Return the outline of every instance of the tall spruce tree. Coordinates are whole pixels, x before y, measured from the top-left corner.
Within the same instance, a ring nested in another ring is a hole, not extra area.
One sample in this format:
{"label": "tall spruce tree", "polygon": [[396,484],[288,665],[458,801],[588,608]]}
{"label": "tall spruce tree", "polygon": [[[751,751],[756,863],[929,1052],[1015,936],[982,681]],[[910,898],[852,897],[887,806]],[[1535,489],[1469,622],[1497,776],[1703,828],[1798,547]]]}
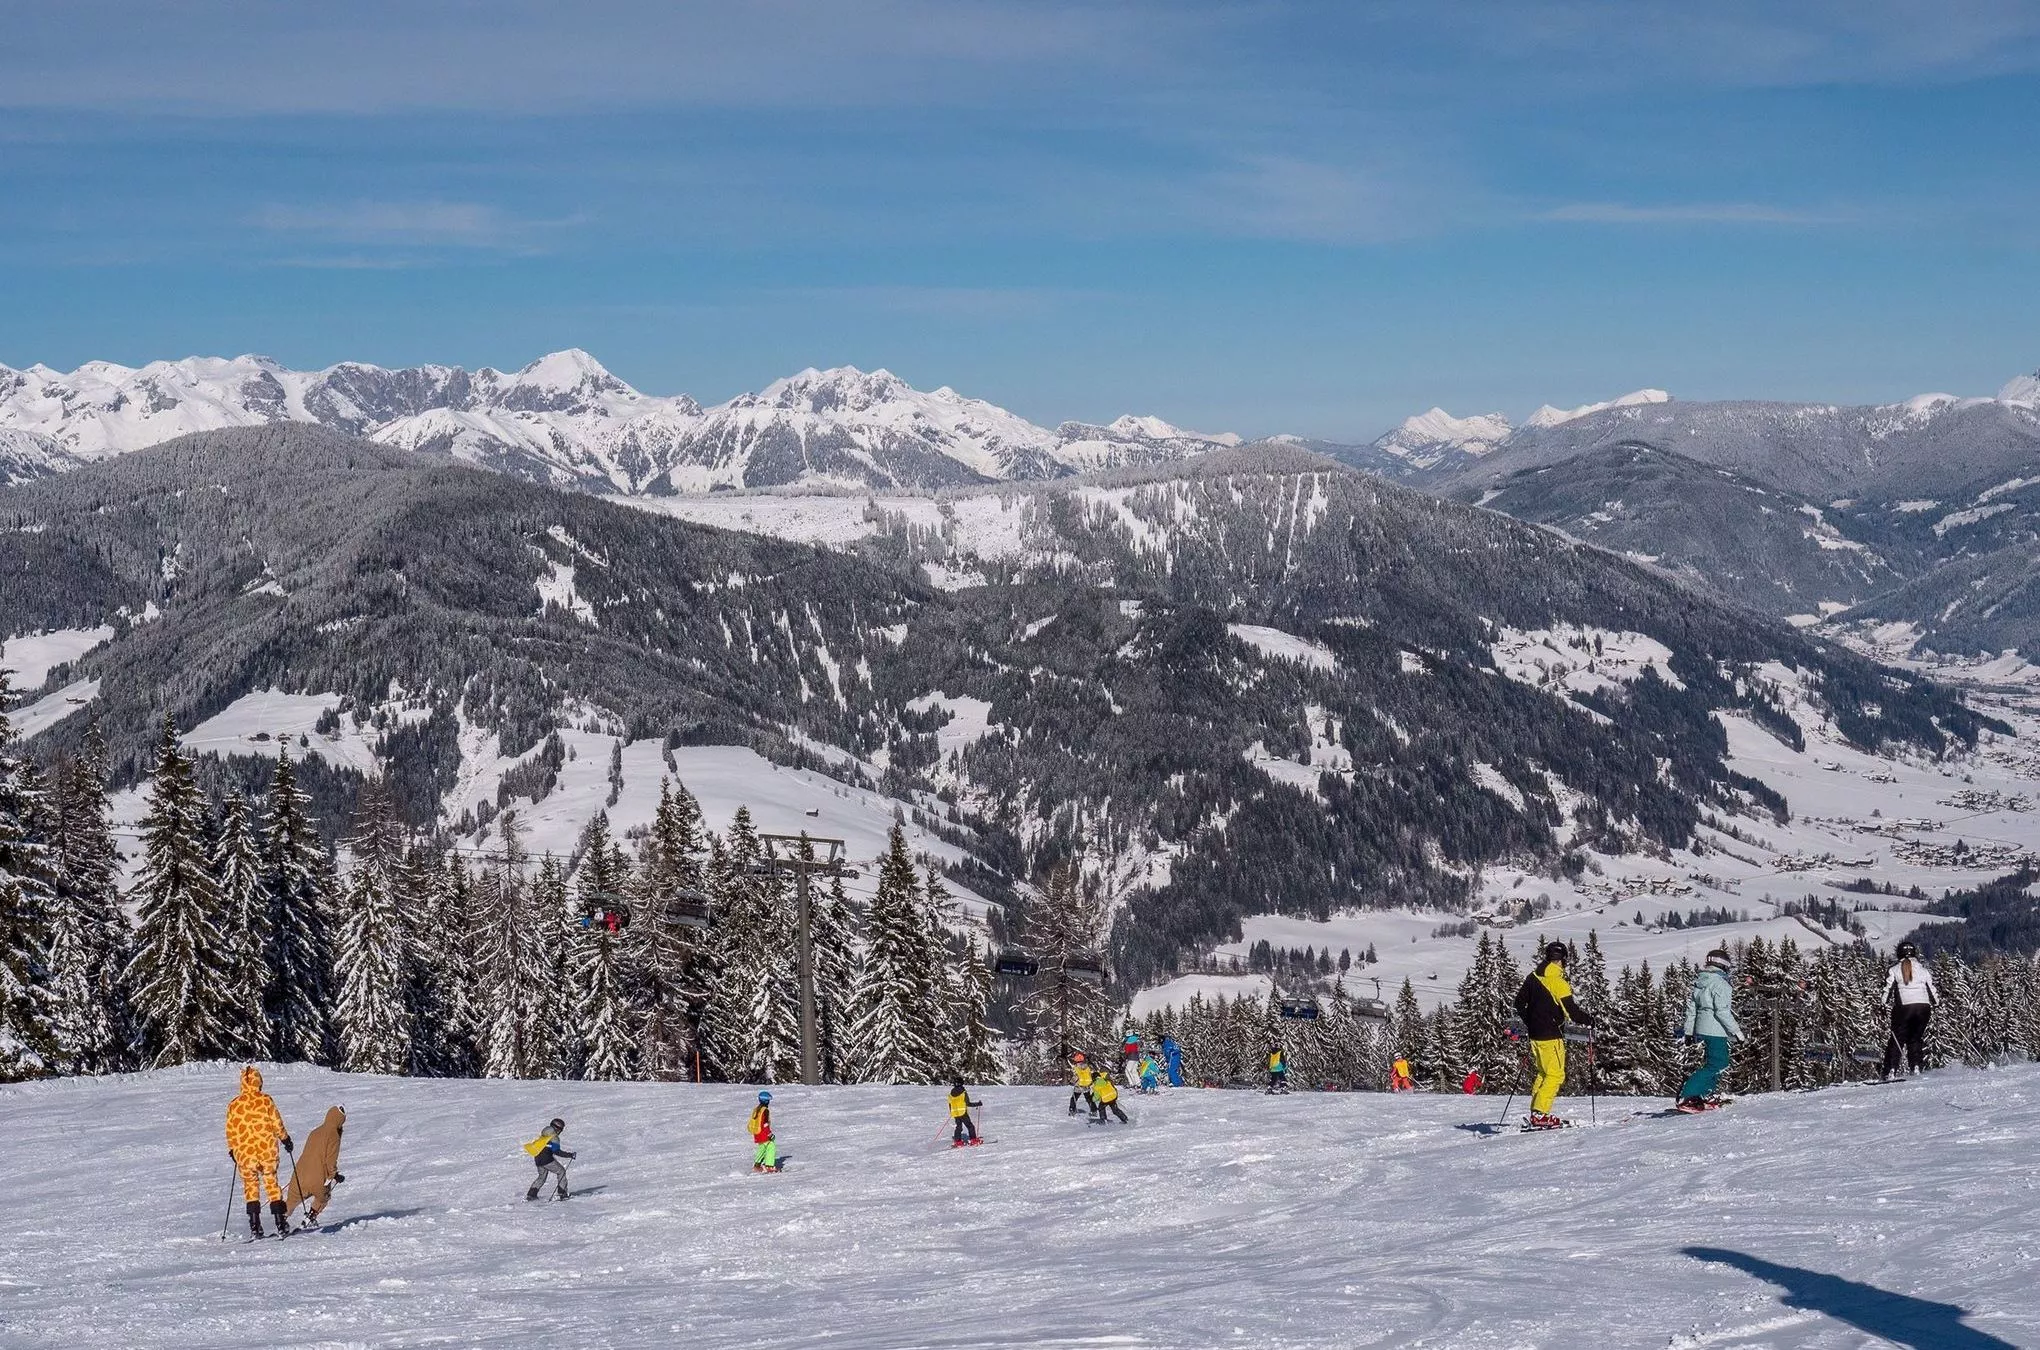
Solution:
{"label": "tall spruce tree", "polygon": [[415,843],[406,854],[404,886],[411,973],[407,997],[414,1029],[410,1073],[415,1076],[469,1077],[480,1073],[477,1046],[479,1037],[477,992],[482,978],[473,940],[474,883],[459,854],[450,850],[442,857]]}
{"label": "tall spruce tree", "polygon": [[173,1065],[232,1053],[233,1002],[226,983],[225,959],[227,939],[216,890],[204,853],[205,805],[193,777],[192,760],[179,748],[175,725],[166,718],[159,738],[147,812],[141,824],[143,852],[141,873],[131,893],[139,919],[138,939],[125,976],[130,999],[141,1028],[144,1061],[155,1066]]}
{"label": "tall spruce tree", "polygon": [[30,765],[13,754],[14,731],[5,710],[12,697],[5,671],[0,671],[0,1079],[16,1079],[49,1071],[62,1053],[47,1025],[47,993],[38,988],[46,977],[43,931],[55,896],[55,860],[44,838],[46,806],[40,784]]}
{"label": "tall spruce tree", "polygon": [[268,799],[263,838],[264,885],[269,898],[269,982],[264,1001],[273,1035],[271,1054],[281,1061],[329,1062],[331,963],[329,859],[310,815],[310,798],[296,786],[296,770],[286,745],[280,751]]}
{"label": "tall spruce tree", "polygon": [[964,994],[952,949],[954,941],[949,927],[954,920],[955,900],[933,860],[924,860],[922,896],[926,914],[925,923],[926,950],[923,982],[930,1015],[929,1035],[932,1057],[927,1069],[937,1079],[952,1077],[960,1068]]}
{"label": "tall spruce tree", "polygon": [[704,930],[676,918],[676,908],[697,905],[703,890],[701,814],[692,793],[662,777],[659,802],[640,850],[639,866],[632,885],[633,917],[630,939],[634,948],[632,996],[639,1010],[637,1055],[642,1077],[669,1082],[694,1076],[695,1028],[707,996],[703,966]]}
{"label": "tall spruce tree", "polygon": [[413,1025],[409,1003],[411,943],[407,932],[403,830],[384,779],[370,777],[360,790],[349,848],[354,864],[342,890],[341,915],[333,956],[335,1000],[331,1019],[338,1045],[340,1066],[348,1071],[394,1075],[405,1072],[411,1064]]}
{"label": "tall spruce tree", "polygon": [[867,916],[865,957],[856,1003],[855,1031],[859,1076],[866,1081],[900,1084],[932,1082],[936,1058],[934,1009],[930,1002],[928,923],[924,912],[923,891],[901,827],[895,824],[878,875],[876,891]]}
{"label": "tall spruce tree", "polygon": [[1086,967],[1096,959],[1105,921],[1101,897],[1085,884],[1075,868],[1065,862],[1052,871],[1044,888],[1024,906],[1021,925],[1023,946],[1039,964],[1024,1005],[1034,1027],[1053,1042],[1058,1066],[1076,1049],[1094,1054],[1104,1049],[1109,1005],[1101,984],[1093,982]]}
{"label": "tall spruce tree", "polygon": [[569,931],[569,995],[574,1012],[570,1056],[575,1077],[593,1081],[619,1081],[634,1077],[636,1037],[626,991],[630,982],[628,932],[621,918],[612,925],[605,915],[627,913],[626,880],[629,864],[609,832],[606,813],[598,813],[585,828],[580,842],[581,862],[576,877],[581,919]]}
{"label": "tall spruce tree", "polygon": [[525,1043],[528,992],[521,968],[524,952],[523,930],[527,919],[524,864],[514,812],[506,812],[497,820],[504,852],[483,869],[475,882],[469,929],[480,1015],[478,1019],[480,1071],[487,1077],[520,1078],[531,1076],[531,1059]]}
{"label": "tall spruce tree", "polygon": [[523,1077],[560,1078],[567,1072],[568,1038],[572,1029],[572,1009],[566,995],[566,938],[571,902],[564,861],[549,853],[541,858],[534,881],[525,889],[524,916],[516,934],[517,948],[516,973],[522,1042],[527,1062]]}
{"label": "tall spruce tree", "polygon": [[248,1059],[270,1055],[272,1039],[264,997],[272,982],[268,962],[272,948],[270,895],[265,885],[260,840],[251,803],[238,791],[231,791],[222,803],[211,863],[223,932],[221,959],[225,984],[226,1032],[234,1054]]}
{"label": "tall spruce tree", "polygon": [[989,1017],[993,991],[989,959],[973,935],[966,942],[958,960],[955,982],[958,992],[955,1072],[969,1083],[998,1083],[1005,1079],[998,1052],[998,1038]]}
{"label": "tall spruce tree", "polygon": [[817,887],[812,898],[811,928],[820,1066],[824,1082],[842,1082],[848,1079],[851,1036],[859,966],[855,941],[856,917],[840,876],[831,874],[825,887]]}

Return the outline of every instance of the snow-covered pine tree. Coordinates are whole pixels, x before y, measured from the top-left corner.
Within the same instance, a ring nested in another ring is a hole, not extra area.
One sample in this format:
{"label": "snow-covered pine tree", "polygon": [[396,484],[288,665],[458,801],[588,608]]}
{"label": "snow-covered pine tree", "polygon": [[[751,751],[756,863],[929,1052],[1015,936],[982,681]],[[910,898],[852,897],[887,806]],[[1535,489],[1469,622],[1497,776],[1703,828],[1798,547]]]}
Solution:
{"label": "snow-covered pine tree", "polygon": [[272,946],[270,929],[271,901],[264,883],[261,850],[252,804],[238,791],[230,791],[222,803],[211,863],[223,931],[222,958],[226,1031],[232,1054],[250,1059],[269,1055],[272,1038],[262,995],[271,983],[268,961]]}
{"label": "snow-covered pine tree", "polygon": [[572,1011],[566,996],[566,932],[572,905],[563,861],[550,853],[541,858],[535,878],[525,890],[525,908],[517,933],[516,982],[522,1044],[526,1062],[521,1077],[560,1078],[566,1074],[566,1041],[571,1028]]}
{"label": "snow-covered pine tree", "polygon": [[485,1076],[497,1078],[524,1078],[530,1062],[524,1047],[524,992],[519,975],[522,930],[526,916],[521,854],[517,853],[513,813],[506,813],[504,838],[508,857],[483,868],[475,881],[468,940],[474,966],[473,977],[478,996],[478,1069]]}
{"label": "snow-covered pine tree", "polygon": [[865,954],[856,1003],[855,1040],[860,1076],[866,1081],[889,1083],[923,1083],[931,1081],[930,1066],[938,1059],[932,1042],[934,1013],[928,1002],[928,941],[921,886],[900,825],[895,824],[879,870],[876,891],[867,915]]}
{"label": "snow-covered pine tree", "polygon": [[[1575,1001],[1588,1016],[1598,1019],[1606,1016],[1613,1002],[1613,994],[1607,971],[1605,955],[1598,941],[1598,929],[1592,929],[1584,946],[1574,945],[1574,957],[1569,964],[1568,981],[1574,990]],[[1566,1081],[1562,1090],[1569,1095],[1583,1095],[1597,1088],[1599,1063],[1598,1044],[1587,1046],[1574,1046],[1568,1056]]]}
{"label": "snow-covered pine tree", "polygon": [[481,976],[473,942],[474,882],[459,854],[450,850],[442,857],[415,843],[406,854],[404,882],[411,975],[407,998],[414,1030],[410,1073],[414,1076],[469,1077],[479,1073],[476,990]]}
{"label": "snow-covered pine tree", "polygon": [[816,885],[811,902],[811,943],[813,953],[820,1068],[824,1082],[849,1082],[849,1043],[858,979],[858,956],[855,944],[856,917],[840,876],[831,875],[825,885]]}
{"label": "snow-covered pine tree", "polygon": [[411,1066],[413,1026],[409,1001],[411,947],[404,910],[404,834],[384,779],[370,777],[360,790],[349,848],[354,863],[342,890],[341,915],[333,953],[333,973],[336,998],[331,1012],[341,1067],[349,1072],[397,1075]]}
{"label": "snow-covered pine tree", "polygon": [[1410,979],[1406,978],[1398,992],[1392,1010],[1390,1022],[1390,1046],[1393,1058],[1400,1058],[1410,1064],[1414,1081],[1428,1083],[1432,1075],[1421,1070],[1426,1043],[1427,1030],[1424,1015],[1415,994]]}
{"label": "snow-covered pine tree", "polygon": [[226,938],[214,883],[204,855],[204,803],[193,777],[192,760],[179,748],[175,725],[166,717],[159,740],[147,811],[141,825],[143,852],[141,873],[132,891],[139,923],[136,945],[124,977],[141,1032],[143,1061],[153,1066],[173,1065],[233,1053],[229,1030],[234,1006],[225,971]]}
{"label": "snow-covered pine tree", "polygon": [[594,1081],[620,1081],[634,1077],[635,1041],[633,1018],[624,993],[630,980],[627,957],[628,929],[611,929],[607,923],[589,919],[593,913],[626,908],[625,888],[629,865],[609,832],[606,813],[598,813],[585,827],[578,846],[582,859],[576,878],[581,920],[569,928],[568,991],[573,1021],[568,1053],[573,1077]]}
{"label": "snow-covered pine tree", "polygon": [[1108,1003],[1103,988],[1087,979],[1078,963],[1094,959],[1104,926],[1103,900],[1083,882],[1075,867],[1065,863],[1052,871],[1045,886],[1025,907],[1021,924],[1022,944],[1040,966],[1024,1005],[1036,1028],[1053,1038],[1057,1061],[1065,1061],[1073,1049],[1096,1053],[1105,1049]]}
{"label": "snow-covered pine tree", "polygon": [[958,994],[955,1046],[956,1062],[954,1071],[968,1083],[998,1083],[1004,1081],[1004,1073],[998,1052],[998,1037],[989,1020],[993,990],[989,957],[974,935],[966,939],[955,974],[955,984]]}
{"label": "snow-covered pine tree", "polygon": [[37,988],[46,975],[44,930],[55,895],[56,861],[43,836],[47,806],[39,783],[29,764],[13,755],[14,732],[5,710],[12,697],[6,672],[0,670],[0,1080],[18,1079],[49,1071],[62,1053],[45,1020],[48,991]]}
{"label": "snow-covered pine tree", "polygon": [[630,940],[634,950],[631,996],[638,1009],[637,1050],[641,1076],[660,1082],[694,1077],[694,1029],[707,995],[703,975],[704,930],[676,922],[669,907],[703,891],[701,816],[697,802],[687,789],[661,777],[659,803],[641,847],[637,871],[630,886],[634,912]]}
{"label": "snow-covered pine tree", "polygon": [[927,946],[922,984],[929,1013],[929,1041],[932,1057],[925,1069],[931,1082],[952,1078],[959,1066],[961,1056],[959,1044],[964,1014],[961,1004],[964,997],[951,947],[950,924],[954,919],[955,900],[933,860],[923,860],[923,896],[926,917],[924,933]]}
{"label": "snow-covered pine tree", "polygon": [[330,1062],[328,1017],[331,973],[330,898],[327,892],[328,856],[309,813],[310,798],[296,787],[296,771],[286,744],[281,747],[269,795],[262,842],[265,887],[269,901],[269,984],[263,997],[273,1038],[270,1054],[282,1061]]}

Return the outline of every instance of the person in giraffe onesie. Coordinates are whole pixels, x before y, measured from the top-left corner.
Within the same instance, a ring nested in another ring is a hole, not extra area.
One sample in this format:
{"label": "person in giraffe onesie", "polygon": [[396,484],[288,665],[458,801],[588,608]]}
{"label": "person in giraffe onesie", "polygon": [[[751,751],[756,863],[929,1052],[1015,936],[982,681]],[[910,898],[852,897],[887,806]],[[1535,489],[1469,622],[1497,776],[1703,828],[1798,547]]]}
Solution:
{"label": "person in giraffe onesie", "polygon": [[263,1091],[263,1079],[258,1069],[249,1064],[240,1074],[240,1092],[228,1106],[225,1121],[227,1148],[241,1175],[250,1232],[256,1239],[264,1236],[260,1213],[263,1188],[265,1184],[280,1238],[288,1235],[284,1189],[278,1179],[278,1148],[293,1149],[292,1142],[274,1100]]}

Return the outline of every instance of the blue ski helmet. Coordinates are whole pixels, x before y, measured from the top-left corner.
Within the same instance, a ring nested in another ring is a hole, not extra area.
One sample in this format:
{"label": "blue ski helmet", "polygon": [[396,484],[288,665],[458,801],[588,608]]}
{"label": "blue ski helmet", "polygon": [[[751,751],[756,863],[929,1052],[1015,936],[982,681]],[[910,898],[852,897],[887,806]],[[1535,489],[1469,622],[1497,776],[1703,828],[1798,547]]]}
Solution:
{"label": "blue ski helmet", "polygon": [[769,1104],[772,1098],[770,1091],[761,1091],[758,1095],[758,1100],[760,1104]]}

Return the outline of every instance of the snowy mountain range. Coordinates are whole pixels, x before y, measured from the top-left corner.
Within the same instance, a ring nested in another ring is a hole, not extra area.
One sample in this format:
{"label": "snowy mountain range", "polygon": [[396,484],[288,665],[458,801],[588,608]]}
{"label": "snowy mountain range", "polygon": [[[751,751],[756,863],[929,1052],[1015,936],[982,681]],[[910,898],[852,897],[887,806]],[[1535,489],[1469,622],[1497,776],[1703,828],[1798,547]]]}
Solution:
{"label": "snowy mountain range", "polygon": [[1238,444],[1238,436],[1189,433],[1156,418],[1124,417],[1104,426],[1067,422],[1052,430],[948,388],[920,392],[885,370],[810,369],[708,409],[689,396],[647,396],[614,376],[589,354],[572,349],[549,354],[512,373],[433,365],[394,369],[349,362],[313,372],[291,370],[261,356],[160,361],[136,368],[92,361],[66,374],[38,364],[21,371],[0,366],[0,482],[40,477],[195,432],[280,422],[306,422],[402,448],[437,451],[534,481],[625,493],[665,493],[790,486],[936,487],[988,481],[1050,478],[1090,470],[1166,462]]}

